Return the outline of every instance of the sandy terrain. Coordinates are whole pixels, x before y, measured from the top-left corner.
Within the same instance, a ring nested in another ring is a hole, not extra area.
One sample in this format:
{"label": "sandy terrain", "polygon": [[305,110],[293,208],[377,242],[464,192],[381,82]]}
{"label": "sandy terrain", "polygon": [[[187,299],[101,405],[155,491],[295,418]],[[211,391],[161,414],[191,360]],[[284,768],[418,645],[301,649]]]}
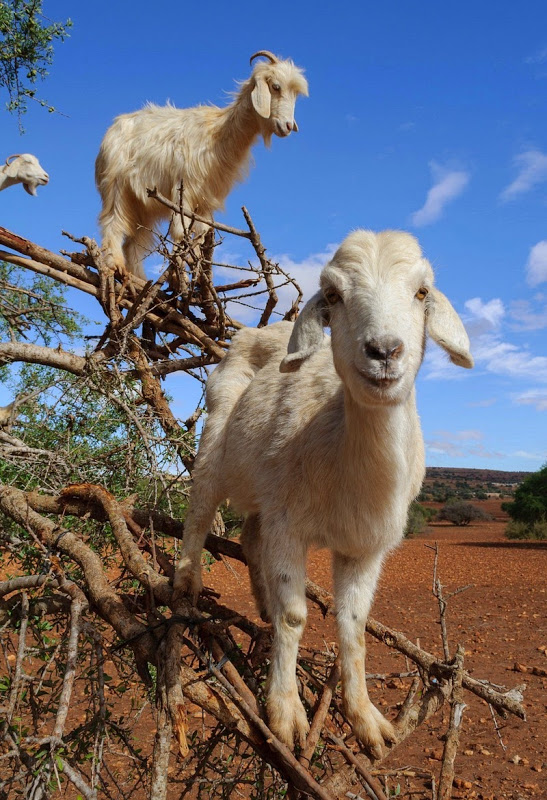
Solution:
{"label": "sandy terrain", "polygon": [[[525,701],[527,723],[514,718],[500,721],[504,751],[494,727],[488,705],[468,694],[456,771],[462,786],[454,790],[454,797],[493,799],[547,798],[547,677],[514,671],[515,664],[547,670],[547,543],[508,541],[503,535],[506,519],[496,499],[477,503],[494,515],[494,520],[460,528],[444,523],[433,524],[426,533],[405,542],[386,563],[371,615],[382,623],[397,628],[431,652],[441,655],[437,602],[431,593],[434,553],[425,546],[439,542],[439,576],[447,593],[471,583],[473,587],[451,599],[448,612],[448,631],[453,651],[459,642],[465,646],[465,667],[472,675],[511,688],[526,682]],[[448,708],[415,733],[411,742],[394,751],[384,765],[391,768],[409,765],[428,769],[438,775],[443,742],[441,738],[447,727]],[[236,563],[237,577],[222,565],[216,565],[204,582],[222,591],[222,602],[255,618],[245,568]],[[369,637],[367,671],[373,674],[406,670],[404,659]],[[372,698],[386,714],[403,698],[409,681],[390,681],[389,686],[373,680],[370,690]],[[329,643],[336,638],[332,620],[323,620],[319,613],[311,610],[304,643],[319,645],[323,639]],[[330,589],[330,562],[326,552],[315,552],[310,559],[310,578]],[[423,782],[410,780],[401,783],[401,797],[422,786]]]}

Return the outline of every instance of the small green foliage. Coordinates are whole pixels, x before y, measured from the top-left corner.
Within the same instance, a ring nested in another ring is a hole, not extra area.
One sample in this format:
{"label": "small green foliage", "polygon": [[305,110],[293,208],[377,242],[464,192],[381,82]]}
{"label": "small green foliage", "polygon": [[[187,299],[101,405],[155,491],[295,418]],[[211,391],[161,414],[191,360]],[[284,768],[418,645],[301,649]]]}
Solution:
{"label": "small green foliage", "polygon": [[5,89],[8,94],[7,111],[16,113],[20,119],[22,114],[26,112],[29,98],[36,101],[51,112],[56,109],[37,95],[36,83],[45,79],[53,59],[55,39],[62,41],[69,35],[68,31],[72,24],[71,20],[50,23],[42,13],[42,0],[1,0],[0,5],[0,89]]}
{"label": "small green foliage", "polygon": [[515,540],[547,540],[547,517],[530,523],[514,520],[508,523],[506,530],[506,535],[508,539]]}
{"label": "small green foliage", "polygon": [[493,519],[490,515],[482,509],[468,502],[461,500],[455,500],[446,504],[438,513],[438,519],[448,521],[457,526],[467,526],[473,521]]}
{"label": "small green foliage", "polygon": [[502,508],[515,521],[524,522],[530,525],[535,522],[547,518],[547,463],[540,470],[528,476],[515,491],[513,502],[502,503]]}
{"label": "small green foliage", "polygon": [[420,533],[425,529],[429,521],[435,516],[435,512],[431,509],[426,508],[417,501],[413,501],[409,509],[406,526],[404,532],[404,536],[407,538]]}

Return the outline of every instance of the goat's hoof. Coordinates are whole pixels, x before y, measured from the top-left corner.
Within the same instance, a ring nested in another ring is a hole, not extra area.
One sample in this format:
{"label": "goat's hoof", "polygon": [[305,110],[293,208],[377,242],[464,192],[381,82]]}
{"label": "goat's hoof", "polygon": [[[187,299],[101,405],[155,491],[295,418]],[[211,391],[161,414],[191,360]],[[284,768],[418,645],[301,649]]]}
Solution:
{"label": "goat's hoof", "polygon": [[182,601],[189,601],[194,607],[203,588],[200,566],[195,566],[188,558],[184,558],[178,563],[173,582],[173,602],[175,606]]}
{"label": "goat's hoof", "polygon": [[309,724],[305,710],[299,697],[291,697],[278,701],[268,700],[268,715],[269,725],[272,731],[278,739],[293,751],[295,743],[302,749],[304,747],[309,729]]}
{"label": "goat's hoof", "polygon": [[395,743],[396,739],[395,730],[392,725],[381,713],[374,705],[370,704],[367,713],[361,713],[356,717],[350,718],[350,723],[354,733],[357,738],[365,748],[369,750],[375,760],[383,757],[385,745]]}

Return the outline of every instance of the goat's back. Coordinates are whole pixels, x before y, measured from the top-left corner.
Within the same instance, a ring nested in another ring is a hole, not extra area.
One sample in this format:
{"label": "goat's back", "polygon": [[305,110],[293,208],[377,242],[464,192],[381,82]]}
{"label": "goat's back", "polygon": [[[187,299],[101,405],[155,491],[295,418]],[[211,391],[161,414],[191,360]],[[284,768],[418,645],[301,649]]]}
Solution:
{"label": "goat's back", "polygon": [[279,364],[286,353],[293,324],[283,321],[264,328],[243,328],[235,336],[228,353],[208,379],[206,396],[209,415],[221,409],[223,413],[229,414],[237,401],[259,371],[269,363],[275,360]]}

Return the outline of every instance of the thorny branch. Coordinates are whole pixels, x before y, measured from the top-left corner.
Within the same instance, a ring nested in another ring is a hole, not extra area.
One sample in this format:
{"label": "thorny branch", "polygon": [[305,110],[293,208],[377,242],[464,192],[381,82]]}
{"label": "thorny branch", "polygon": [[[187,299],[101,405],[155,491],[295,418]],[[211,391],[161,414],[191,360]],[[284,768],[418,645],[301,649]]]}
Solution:
{"label": "thorny branch", "polygon": [[[203,593],[196,609],[174,610],[171,584],[194,455],[198,409],[181,424],[170,405],[161,380],[177,369],[204,381],[207,368],[219,362],[242,323],[232,312],[246,300],[264,301],[253,322],[265,326],[277,311],[279,289],[290,284],[294,296],[283,318],[295,317],[302,292],[281,267],[270,260],[250,215],[243,209],[246,231],[212,222],[205,243],[197,242],[192,232],[194,217],[185,218],[183,242],[157,237],[164,268],[154,282],[113,275],[106,269],[99,247],[89,237],[71,238],[85,249],[60,256],[0,227],[0,260],[94,296],[108,320],[93,349],[73,353],[61,335],[62,311],[54,301],[43,302],[34,290],[3,282],[10,295],[0,305],[9,341],[0,342],[0,364],[48,367],[47,381],[20,395],[20,420],[11,419],[9,430],[0,430],[1,477],[0,510],[3,517],[0,605],[1,653],[7,678],[0,683],[1,799],[15,792],[40,800],[70,782],[84,798],[127,798],[144,789],[152,800],[166,799],[173,776],[182,787],[198,786],[198,796],[223,797],[245,785],[252,797],[278,796],[289,786],[290,797],[339,798],[350,796],[387,797],[372,769],[380,764],[354,742],[340,703],[337,654],[328,650],[301,651],[299,671],[303,697],[310,710],[311,728],[303,750],[293,755],[269,730],[263,709],[265,672],[271,637],[270,629],[223,605],[221,594]],[[448,701],[455,716],[465,690],[485,699],[499,714],[525,715],[518,690],[505,693],[468,675],[460,652],[451,660],[445,624],[442,659],[425,651],[402,634],[369,618],[367,632],[413,663],[397,675],[411,682],[395,722],[398,746]],[[225,525],[237,525],[229,513],[218,515],[206,542],[207,558],[245,561],[239,542],[225,537]],[[248,243],[253,255],[245,265],[225,265],[215,252],[224,236],[234,236]],[[458,724],[454,716],[447,739],[439,792],[451,791]],[[332,613],[332,596],[308,580],[307,595],[325,615]],[[57,335],[58,347],[22,340],[41,315],[46,321],[42,340]],[[435,585],[443,621],[447,599],[438,580]],[[153,190],[149,194],[178,214],[182,209]],[[83,684],[90,695],[83,715],[77,703]]]}

